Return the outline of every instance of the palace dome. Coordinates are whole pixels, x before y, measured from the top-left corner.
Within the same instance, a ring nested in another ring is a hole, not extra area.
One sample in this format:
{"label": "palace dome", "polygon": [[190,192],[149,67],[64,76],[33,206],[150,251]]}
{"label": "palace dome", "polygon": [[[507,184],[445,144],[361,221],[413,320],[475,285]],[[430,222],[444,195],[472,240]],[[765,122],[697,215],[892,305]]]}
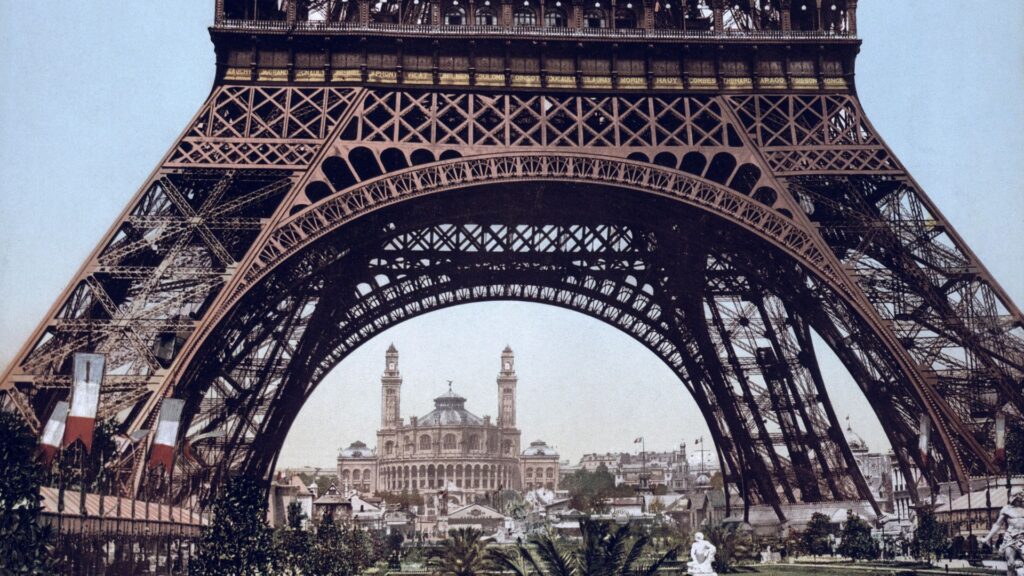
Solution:
{"label": "palace dome", "polygon": [[557,458],[559,456],[557,451],[552,447],[548,446],[543,440],[537,440],[530,443],[530,446],[522,452],[522,456],[545,456]]}
{"label": "palace dome", "polygon": [[470,425],[482,425],[484,420],[465,409],[466,398],[460,396],[449,389],[449,391],[434,399],[435,409],[417,420],[418,426]]}
{"label": "palace dome", "polygon": [[374,451],[361,441],[354,442],[347,448],[342,449],[339,453],[339,458],[365,458],[374,456]]}
{"label": "palace dome", "polygon": [[849,424],[848,425],[846,431],[846,435],[849,446],[852,452],[867,453],[869,449],[866,443],[860,435],[855,432]]}

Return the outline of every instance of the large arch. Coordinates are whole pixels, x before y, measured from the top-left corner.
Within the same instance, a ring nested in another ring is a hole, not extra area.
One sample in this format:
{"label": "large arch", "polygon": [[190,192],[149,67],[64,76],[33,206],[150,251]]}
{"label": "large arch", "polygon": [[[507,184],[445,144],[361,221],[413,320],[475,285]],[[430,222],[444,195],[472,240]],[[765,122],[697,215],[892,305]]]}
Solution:
{"label": "large arch", "polygon": [[[231,144],[206,142],[227,130],[241,141],[265,129],[238,128],[239,110],[286,92],[227,86],[218,88],[187,134],[105,240],[6,377],[0,403],[14,407],[35,425],[68,390],[70,354],[88,348],[108,355],[110,366],[100,417],[115,415],[128,431],[151,430],[163,397],[189,399],[181,440],[217,430],[227,434],[196,447],[216,469],[180,462],[179,494],[193,494],[238,469],[266,473],[298,407],[328,370],[368,337],[406,318],[463,302],[510,299],[549,303],[595,316],[638,339],[676,370],[719,431],[721,458],[733,484],[747,476],[752,497],[774,504],[864,494],[824,395],[810,334],[818,334],[842,360],[884,423],[906,477],[912,462],[932,481],[993,472],[996,414],[1007,402],[1019,404],[1020,315],[877,138],[852,95],[627,96],[462,94],[428,90],[300,89],[284,105],[297,119],[323,115],[319,128],[288,124],[319,143],[272,143],[237,158]],[[917,420],[928,415],[938,434],[927,464],[916,449]],[[122,467],[144,483],[142,459],[128,455]]]}
{"label": "large arch", "polygon": [[[718,184],[669,170],[653,176],[640,164],[567,155],[548,160],[526,155],[505,159],[458,159],[404,172],[405,181],[428,182],[432,170],[445,185],[426,191],[411,185],[405,198],[385,176],[341,194],[328,196],[300,211],[280,228],[281,238],[333,209],[346,214],[298,243],[276,242],[277,254],[268,254],[209,342],[221,344],[199,351],[178,392],[191,399],[191,433],[217,426],[233,426],[219,461],[240,464],[265,475],[301,403],[328,371],[370,335],[406,318],[463,302],[504,299],[544,302],[592,315],[636,337],[678,373],[707,418],[730,482],[740,485],[739,469],[750,475],[750,497],[779,507],[787,501],[871,497],[854,465],[827,399],[809,340],[812,327],[840,353],[851,333],[871,334],[870,325],[829,281],[827,258],[787,231],[787,216]],[[840,355],[877,410],[903,463],[912,462],[915,416],[924,409],[920,398],[886,399],[870,395],[871,386],[882,380],[899,381],[898,362],[877,337],[873,344]],[[254,390],[240,411],[215,414],[198,410],[200,399],[232,390]],[[231,373],[228,349],[259,357],[259,369]],[[283,338],[292,344],[267,353],[267,342]],[[501,238],[527,248],[517,252],[504,250]],[[514,167],[513,173],[496,178],[498,165]],[[825,399],[809,410],[804,395]],[[324,295],[347,294],[326,307]],[[214,484],[223,470],[213,470],[205,480]],[[543,175],[553,164],[569,171]],[[551,232],[573,241],[552,243]],[[751,334],[751,316],[763,334]],[[476,257],[476,270],[460,258]],[[656,197],[635,203],[637,193]],[[779,393],[793,400],[785,410]],[[409,260],[413,252],[433,260]],[[533,203],[521,202],[524,193],[533,195]],[[260,455],[244,447],[260,444]],[[766,333],[768,346],[755,346]],[[580,253],[601,262],[597,268]],[[389,251],[403,259],[387,261]],[[297,296],[317,294],[315,302]],[[700,272],[700,283],[686,274]],[[306,364],[296,370],[296,357]]]}

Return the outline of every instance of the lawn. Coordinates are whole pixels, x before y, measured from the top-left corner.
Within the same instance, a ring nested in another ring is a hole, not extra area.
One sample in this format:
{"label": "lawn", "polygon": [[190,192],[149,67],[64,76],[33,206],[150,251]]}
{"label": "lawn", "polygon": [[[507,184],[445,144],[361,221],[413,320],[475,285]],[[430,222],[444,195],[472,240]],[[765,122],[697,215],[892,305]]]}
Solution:
{"label": "lawn", "polygon": [[992,575],[997,573],[979,569],[952,570],[948,572],[938,568],[929,569],[907,565],[903,566],[895,565],[873,566],[865,564],[856,566],[848,565],[826,564],[828,565],[765,565],[751,566],[752,573],[767,576],[822,576],[834,574],[848,576],[905,576],[937,574],[965,575]]}

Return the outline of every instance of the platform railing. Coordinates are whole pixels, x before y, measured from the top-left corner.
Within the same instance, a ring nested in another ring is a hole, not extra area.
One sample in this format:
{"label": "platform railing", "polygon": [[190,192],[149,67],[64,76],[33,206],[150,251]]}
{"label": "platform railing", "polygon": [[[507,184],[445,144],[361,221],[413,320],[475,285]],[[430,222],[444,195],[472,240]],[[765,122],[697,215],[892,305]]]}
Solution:
{"label": "platform railing", "polygon": [[388,35],[427,36],[531,37],[561,39],[591,38],[600,39],[726,39],[747,40],[855,39],[856,35],[846,32],[825,31],[739,30],[690,30],[670,28],[581,28],[534,26],[502,26],[403,24],[373,22],[364,24],[355,22],[340,22],[320,20],[302,21],[224,19],[214,27],[219,30],[256,31],[296,33],[337,33],[341,34],[376,33]]}

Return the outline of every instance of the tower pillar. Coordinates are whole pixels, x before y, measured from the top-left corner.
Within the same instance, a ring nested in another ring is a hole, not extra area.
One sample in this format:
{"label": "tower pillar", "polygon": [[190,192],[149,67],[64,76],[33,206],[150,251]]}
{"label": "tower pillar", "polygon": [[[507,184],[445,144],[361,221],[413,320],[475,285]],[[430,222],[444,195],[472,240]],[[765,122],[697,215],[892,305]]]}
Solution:
{"label": "tower pillar", "polygon": [[382,391],[382,397],[381,401],[382,411],[381,427],[385,429],[397,428],[400,424],[400,399],[402,379],[398,366],[399,355],[395,346],[391,344],[385,354],[385,369],[381,379]]}
{"label": "tower pillar", "polygon": [[499,428],[514,428],[516,424],[516,401],[515,401],[517,378],[514,367],[514,353],[510,347],[506,346],[501,356],[501,369],[497,378],[498,392],[499,397],[497,423]]}

